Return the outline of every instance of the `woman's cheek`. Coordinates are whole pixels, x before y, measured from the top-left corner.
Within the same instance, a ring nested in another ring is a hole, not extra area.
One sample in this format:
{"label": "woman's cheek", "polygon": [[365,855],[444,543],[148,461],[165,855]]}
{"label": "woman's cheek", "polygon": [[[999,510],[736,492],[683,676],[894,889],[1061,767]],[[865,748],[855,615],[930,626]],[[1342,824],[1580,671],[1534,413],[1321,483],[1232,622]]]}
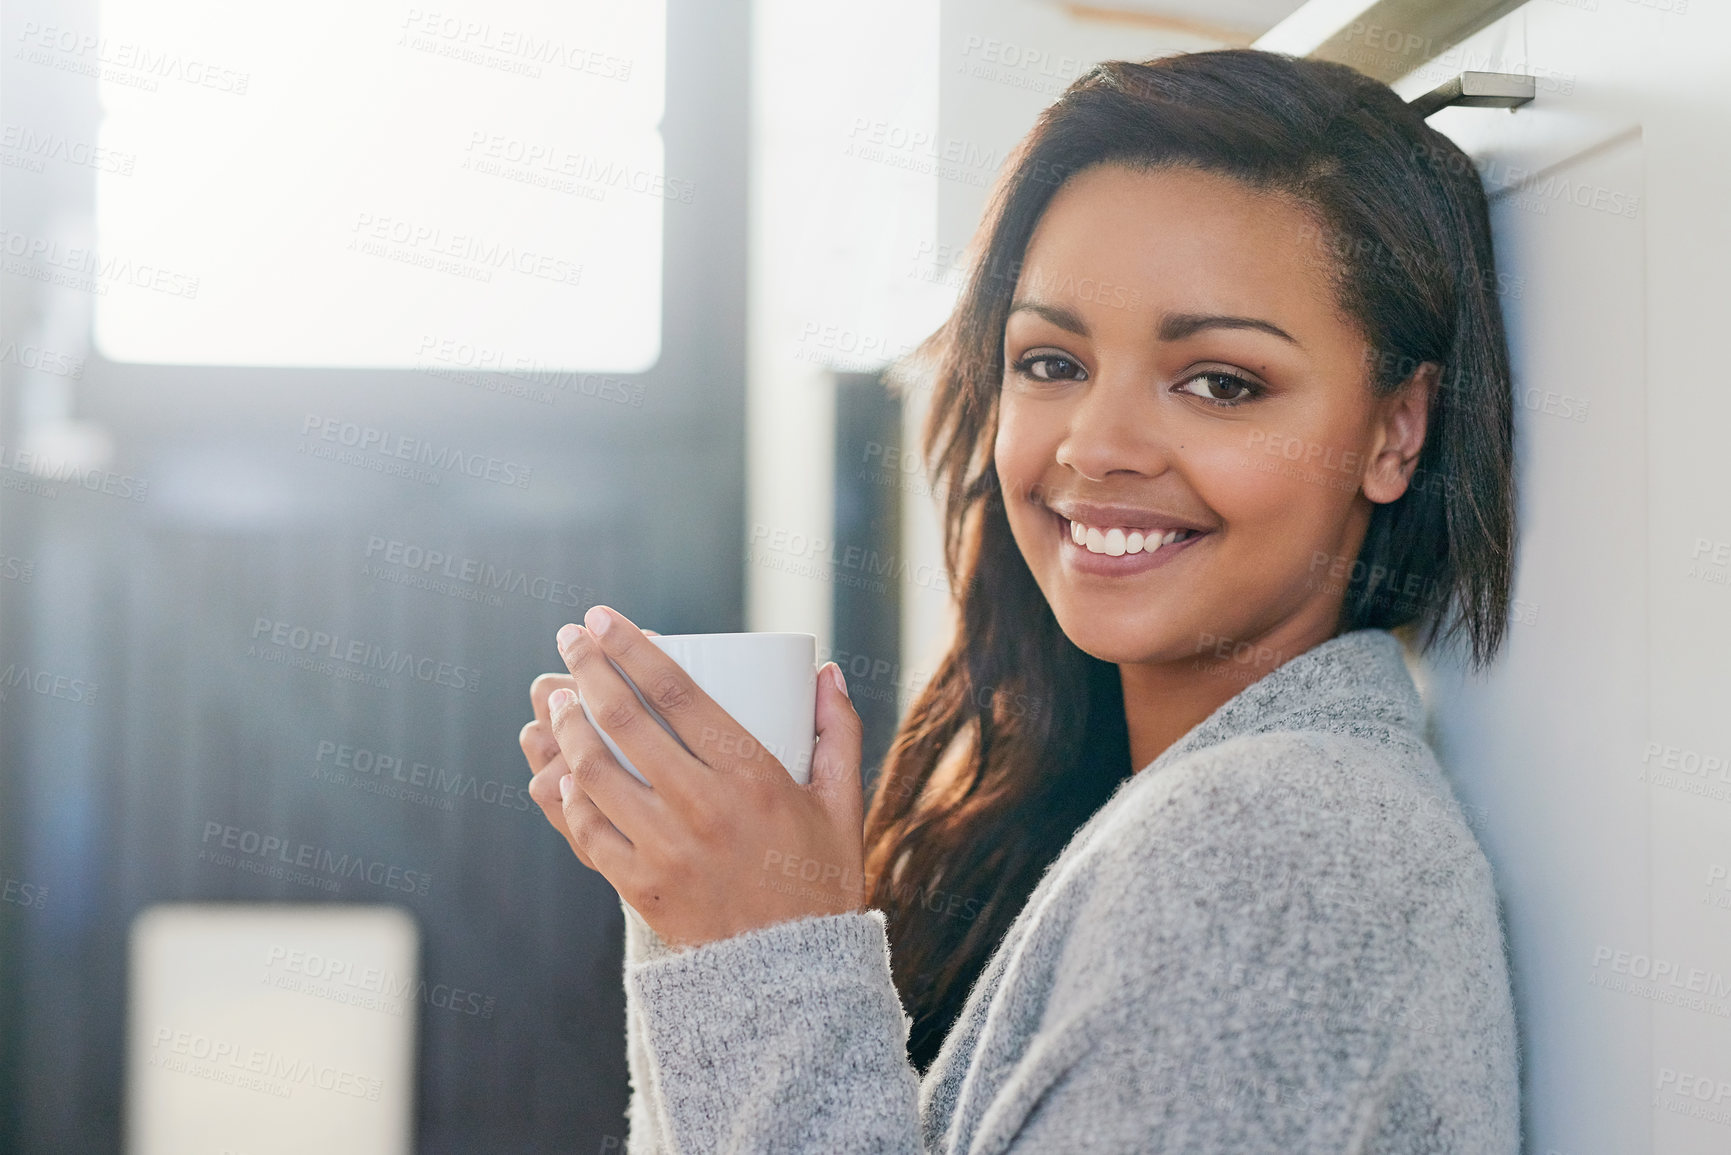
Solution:
{"label": "woman's cheek", "polygon": [[1061,422],[1054,420],[1056,414],[1048,407],[1044,422],[1011,392],[1007,391],[1000,398],[997,429],[994,441],[994,460],[1005,504],[1013,509],[1024,508],[1029,495],[1037,496],[1035,487],[1055,455],[1062,432]]}
{"label": "woman's cheek", "polygon": [[1189,440],[1179,451],[1184,458],[1191,483],[1204,503],[1228,526],[1243,523],[1246,528],[1280,514],[1282,504],[1290,494],[1293,482],[1281,475],[1279,459],[1258,455],[1249,444],[1251,439],[1241,431],[1234,431],[1230,436]]}
{"label": "woman's cheek", "polygon": [[1191,443],[1184,448],[1188,478],[1204,504],[1217,516],[1234,548],[1234,563],[1250,565],[1277,582],[1296,560],[1309,556],[1311,539],[1317,535],[1317,526],[1327,519],[1331,499],[1326,486],[1311,482],[1303,469],[1297,469],[1278,455],[1260,453],[1247,444],[1250,438],[1240,435],[1207,443]]}
{"label": "woman's cheek", "polygon": [[1221,559],[1230,571],[1251,570],[1251,581],[1267,591],[1290,589],[1304,578],[1317,550],[1330,550],[1337,539],[1341,505],[1351,504],[1351,477],[1338,481],[1332,473],[1288,460],[1282,452],[1260,448],[1264,443],[1280,447],[1276,436],[1241,433],[1224,444],[1196,446],[1190,472],[1200,496],[1231,532]]}

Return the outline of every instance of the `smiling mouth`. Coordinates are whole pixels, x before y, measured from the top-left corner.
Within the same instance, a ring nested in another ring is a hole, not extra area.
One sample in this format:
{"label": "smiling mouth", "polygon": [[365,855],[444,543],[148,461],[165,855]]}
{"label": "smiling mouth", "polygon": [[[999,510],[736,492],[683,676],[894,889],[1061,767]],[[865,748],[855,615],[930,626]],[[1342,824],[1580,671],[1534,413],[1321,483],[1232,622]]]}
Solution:
{"label": "smiling mouth", "polygon": [[1164,547],[1199,535],[1199,531],[1186,528],[1175,528],[1163,531],[1154,526],[1147,530],[1119,527],[1100,528],[1065,519],[1068,526],[1072,541],[1091,553],[1106,556],[1120,556],[1142,552],[1153,553]]}
{"label": "smiling mouth", "polygon": [[1075,522],[1053,510],[1048,510],[1059,535],[1061,555],[1079,568],[1089,572],[1114,574],[1141,572],[1173,559],[1191,545],[1214,532],[1186,527],[1163,528],[1156,526],[1145,529],[1119,526],[1093,526]]}

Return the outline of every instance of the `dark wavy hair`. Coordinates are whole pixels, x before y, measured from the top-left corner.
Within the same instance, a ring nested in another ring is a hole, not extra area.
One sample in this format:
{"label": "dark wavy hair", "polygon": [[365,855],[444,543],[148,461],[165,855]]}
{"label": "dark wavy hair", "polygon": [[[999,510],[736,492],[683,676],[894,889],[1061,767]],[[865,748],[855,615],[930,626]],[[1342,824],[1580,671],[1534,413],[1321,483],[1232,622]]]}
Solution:
{"label": "dark wavy hair", "polygon": [[1399,500],[1375,506],[1357,562],[1342,575],[1337,633],[1369,626],[1390,629],[1424,650],[1466,632],[1475,669],[1490,663],[1506,631],[1514,536],[1512,396],[1498,291],[1516,291],[1495,274],[1486,199],[1472,161],[1385,85],[1343,65],[1241,48],[1098,64],[1071,84],[1009,156],[969,250],[968,277],[949,320],[888,372],[893,390],[931,389],[921,448],[934,491],[943,494],[944,551],[960,614],[954,642],[900,725],[874,789],[866,824],[869,904],[886,912],[896,985],[913,1023],[908,1052],[917,1069],[929,1067],[980,972],[1041,876],[1076,830],[1132,771],[1118,667],[1085,654],[1065,636],[1012,538],[992,457],[1007,314],[1026,246],[1046,206],[1065,180],[1091,165],[1188,166],[1229,177],[1302,206],[1316,226],[1307,238],[1333,285],[1342,314],[1361,326],[1368,347],[1367,388],[1390,395],[1427,361],[1441,370],[1413,483]]}

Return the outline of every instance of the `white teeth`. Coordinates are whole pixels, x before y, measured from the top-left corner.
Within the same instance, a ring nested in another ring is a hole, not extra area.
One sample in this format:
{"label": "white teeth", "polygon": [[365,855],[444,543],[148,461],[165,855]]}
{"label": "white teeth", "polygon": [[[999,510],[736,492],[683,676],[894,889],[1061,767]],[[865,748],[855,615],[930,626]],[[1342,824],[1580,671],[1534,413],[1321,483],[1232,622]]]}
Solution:
{"label": "white teeth", "polygon": [[1142,552],[1152,553],[1164,546],[1191,535],[1193,531],[1174,529],[1161,534],[1115,527],[1104,530],[1069,521],[1070,535],[1074,543],[1092,552],[1109,556],[1120,556]]}

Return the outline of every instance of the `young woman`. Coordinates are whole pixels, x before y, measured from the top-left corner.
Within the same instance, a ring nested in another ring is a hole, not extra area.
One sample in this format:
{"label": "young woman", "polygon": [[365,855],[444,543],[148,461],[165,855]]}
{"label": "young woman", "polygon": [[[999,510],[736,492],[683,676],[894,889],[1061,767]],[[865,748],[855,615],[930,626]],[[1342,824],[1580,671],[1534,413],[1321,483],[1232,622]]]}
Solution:
{"label": "young woman", "polygon": [[[1005,164],[955,314],[898,373],[927,374],[934,393],[923,449],[945,492],[946,558],[959,599],[959,630],[939,670],[912,705],[862,816],[859,728],[837,668],[821,676],[811,785],[798,787],[771,758],[741,759],[743,731],[624,617],[602,606],[558,637],[570,674],[538,678],[523,742],[536,798],[580,858],[613,882],[625,902],[631,1152],[1516,1152],[1519,1127],[1516,1033],[1491,871],[1430,749],[1405,654],[1463,634],[1479,667],[1495,656],[1505,629],[1514,530],[1510,383],[1485,200],[1472,163],[1384,86],[1342,66],[1237,49],[1097,66],[1070,86]],[[652,786],[620,769],[574,704],[576,687]],[[688,753],[644,713],[606,658],[616,661],[692,748]]]}

